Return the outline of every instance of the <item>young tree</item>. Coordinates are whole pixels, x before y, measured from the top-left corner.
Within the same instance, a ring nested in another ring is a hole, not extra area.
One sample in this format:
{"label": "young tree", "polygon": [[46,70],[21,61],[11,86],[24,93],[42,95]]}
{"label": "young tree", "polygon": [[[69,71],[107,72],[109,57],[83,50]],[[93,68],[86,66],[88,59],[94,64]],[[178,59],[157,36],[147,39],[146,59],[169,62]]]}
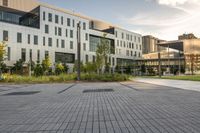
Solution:
{"label": "young tree", "polygon": [[49,69],[51,65],[51,62],[49,57],[47,57],[42,61],[42,65],[44,73],[46,74]]}
{"label": "young tree", "polygon": [[94,63],[89,62],[85,64],[85,69],[87,73],[91,73],[96,71],[96,64]]}
{"label": "young tree", "polygon": [[43,73],[43,69],[40,63],[38,61],[34,69],[34,74],[36,77],[41,76],[43,76],[44,72]]}
{"label": "young tree", "polygon": [[1,42],[0,45],[0,80],[2,77],[2,69],[4,65],[4,63],[6,52],[5,48],[6,48],[5,42]]}
{"label": "young tree", "polygon": [[55,71],[57,75],[58,75],[64,72],[65,67],[64,67],[62,63],[57,63],[56,66],[56,70]]}
{"label": "young tree", "polygon": [[23,69],[24,61],[21,59],[20,59],[17,61],[16,62],[14,65],[13,69],[16,73],[21,74],[23,74]]}
{"label": "young tree", "polygon": [[103,38],[101,38],[100,44],[97,45],[96,56],[96,62],[98,73],[99,73],[100,69],[103,74],[103,69],[107,62],[108,56],[110,53],[110,49],[109,42],[106,38],[106,33],[105,35],[104,33]]}

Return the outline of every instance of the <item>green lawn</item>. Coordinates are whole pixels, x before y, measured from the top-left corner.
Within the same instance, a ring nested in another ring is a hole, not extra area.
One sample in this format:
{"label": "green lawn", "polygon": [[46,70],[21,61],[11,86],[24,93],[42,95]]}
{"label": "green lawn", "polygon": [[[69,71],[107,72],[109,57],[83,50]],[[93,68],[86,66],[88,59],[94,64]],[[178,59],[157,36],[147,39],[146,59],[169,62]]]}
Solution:
{"label": "green lawn", "polygon": [[[180,76],[162,76],[161,79],[170,79],[179,80],[183,80],[196,81],[200,81],[200,75],[182,75]],[[152,76],[148,77],[144,76],[147,78],[160,78],[157,76]]]}

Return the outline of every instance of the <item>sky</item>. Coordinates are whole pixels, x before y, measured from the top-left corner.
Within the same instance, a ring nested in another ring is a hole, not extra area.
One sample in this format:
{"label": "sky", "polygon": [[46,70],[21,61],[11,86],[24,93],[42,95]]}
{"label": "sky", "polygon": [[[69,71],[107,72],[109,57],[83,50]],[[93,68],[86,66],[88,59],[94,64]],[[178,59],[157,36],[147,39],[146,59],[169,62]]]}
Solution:
{"label": "sky", "polygon": [[91,17],[112,23],[128,30],[139,33],[143,35],[152,35],[161,39],[168,40],[177,40],[178,35],[185,33],[194,33],[198,37],[200,37],[200,0],[40,0],[40,1],[51,4],[55,6],[63,8]]}

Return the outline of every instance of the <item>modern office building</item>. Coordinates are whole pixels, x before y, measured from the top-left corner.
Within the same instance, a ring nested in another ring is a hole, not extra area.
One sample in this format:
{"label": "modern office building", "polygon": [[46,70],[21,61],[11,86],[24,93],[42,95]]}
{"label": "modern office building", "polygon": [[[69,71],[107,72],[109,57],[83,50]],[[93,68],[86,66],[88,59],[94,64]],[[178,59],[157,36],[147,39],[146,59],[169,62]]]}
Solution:
{"label": "modern office building", "polygon": [[95,61],[96,50],[97,46],[100,42],[105,33],[111,49],[109,60],[110,63],[113,68],[117,65],[129,63],[137,59],[141,58],[142,54],[142,35],[132,32],[111,24],[101,21],[82,15],[63,9],[52,6],[47,4],[41,3],[35,0],[0,0],[0,40],[5,41],[7,45],[7,49],[8,57],[6,63],[8,66],[12,66],[17,60],[22,59],[27,63],[31,60],[36,61],[41,61],[47,56],[49,56],[54,65],[57,62],[65,63],[69,65],[71,71],[75,61],[77,58],[77,25],[80,21],[81,27],[81,60],[83,63]]}
{"label": "modern office building", "polygon": [[177,40],[173,41],[169,41],[161,42],[156,45],[164,47],[167,49],[165,51],[161,51],[160,54],[161,55],[159,59],[158,52],[151,53],[143,55],[143,59],[138,59],[137,62],[137,66],[141,67],[139,66],[145,65],[147,69],[150,68],[154,69],[156,73],[157,71],[158,73],[159,60],[161,61],[160,62],[162,70],[168,73],[174,74],[178,74],[179,72],[187,74],[199,74],[200,72],[200,39],[194,39],[188,38],[190,39]]}

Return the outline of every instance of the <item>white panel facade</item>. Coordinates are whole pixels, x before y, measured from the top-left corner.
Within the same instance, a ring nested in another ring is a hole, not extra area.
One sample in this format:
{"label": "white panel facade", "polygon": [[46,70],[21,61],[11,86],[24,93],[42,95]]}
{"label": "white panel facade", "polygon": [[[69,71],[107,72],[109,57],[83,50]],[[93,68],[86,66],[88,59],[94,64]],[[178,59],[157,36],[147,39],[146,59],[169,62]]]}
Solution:
{"label": "white panel facade", "polygon": [[[86,60],[86,56],[88,57],[88,61],[91,62],[93,61],[93,58],[96,54],[90,51],[90,35],[102,37],[104,32],[91,29],[89,25],[91,20],[75,15],[60,11],[61,10],[54,9],[47,6],[42,6],[41,4],[40,9],[40,28],[33,28],[29,27],[0,21],[0,40],[3,41],[3,32],[6,31],[8,32],[8,40],[6,43],[9,48],[10,46],[10,60],[6,61],[8,65],[12,65],[18,60],[22,58],[21,50],[26,48],[26,62],[28,63],[30,60],[30,50],[32,50],[32,59],[35,63],[39,57],[40,63],[45,57],[45,51],[48,51],[50,58],[53,63],[55,62],[55,52],[67,53],[75,55],[75,60],[77,57],[77,23],[81,22],[81,59],[85,64]],[[114,27],[114,34],[107,33],[107,38],[114,40],[115,50],[115,54],[111,55],[114,60],[114,67],[116,64],[116,59],[118,58],[129,59],[133,60],[141,57],[142,51],[142,35],[134,33],[120,28]],[[17,42],[17,33],[22,33],[22,42]],[[38,44],[34,44],[34,36],[37,36],[38,40]],[[52,38],[52,46],[49,46],[49,38]],[[45,24],[48,28],[48,33],[45,32]],[[49,15],[52,16],[52,21],[49,21]],[[68,65],[72,66],[74,64],[70,62]],[[64,47],[62,47],[62,42],[64,42]],[[74,33],[72,37],[70,33]],[[30,40],[28,39],[30,35]]]}

